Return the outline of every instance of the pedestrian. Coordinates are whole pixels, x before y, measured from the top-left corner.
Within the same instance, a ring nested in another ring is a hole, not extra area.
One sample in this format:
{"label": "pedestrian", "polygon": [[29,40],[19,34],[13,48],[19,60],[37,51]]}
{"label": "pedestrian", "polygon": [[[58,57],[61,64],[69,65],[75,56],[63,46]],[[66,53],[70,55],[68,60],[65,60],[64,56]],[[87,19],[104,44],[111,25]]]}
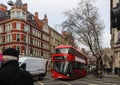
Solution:
{"label": "pedestrian", "polygon": [[0,53],[0,69],[2,66],[3,61],[2,58],[2,53]]}
{"label": "pedestrian", "polygon": [[0,53],[0,61],[2,61],[2,53]]}
{"label": "pedestrian", "polygon": [[9,48],[5,49],[2,53],[3,57],[2,55],[3,63],[3,64],[1,68],[0,69],[0,85],[34,85],[33,82],[33,80],[31,74],[27,71],[20,68],[19,65],[18,61],[19,57],[19,53],[16,49],[12,48]]}

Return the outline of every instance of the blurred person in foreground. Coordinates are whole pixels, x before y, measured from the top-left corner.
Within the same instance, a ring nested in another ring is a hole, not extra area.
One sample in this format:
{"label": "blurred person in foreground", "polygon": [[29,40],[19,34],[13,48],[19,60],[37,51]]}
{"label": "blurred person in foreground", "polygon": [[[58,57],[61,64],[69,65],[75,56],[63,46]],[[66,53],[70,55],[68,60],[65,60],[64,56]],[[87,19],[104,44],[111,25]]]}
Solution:
{"label": "blurred person in foreground", "polygon": [[19,57],[19,53],[16,49],[12,48],[8,48],[6,49],[2,52],[2,56],[3,64],[1,68],[0,69],[0,85],[34,85],[33,82],[33,80],[31,74],[27,71],[23,69],[20,68],[19,65],[18,61]]}
{"label": "blurred person in foreground", "polygon": [[3,62],[2,57],[2,53],[0,53],[0,69],[2,66]]}

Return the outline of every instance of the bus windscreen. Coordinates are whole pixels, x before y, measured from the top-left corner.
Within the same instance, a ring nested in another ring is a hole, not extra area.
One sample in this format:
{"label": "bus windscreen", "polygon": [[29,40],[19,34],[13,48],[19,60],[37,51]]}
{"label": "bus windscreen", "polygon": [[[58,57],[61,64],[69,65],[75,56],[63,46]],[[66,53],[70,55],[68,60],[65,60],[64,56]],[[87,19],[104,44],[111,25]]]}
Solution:
{"label": "bus windscreen", "polygon": [[53,69],[60,73],[66,74],[67,72],[69,62],[54,62],[53,65]]}

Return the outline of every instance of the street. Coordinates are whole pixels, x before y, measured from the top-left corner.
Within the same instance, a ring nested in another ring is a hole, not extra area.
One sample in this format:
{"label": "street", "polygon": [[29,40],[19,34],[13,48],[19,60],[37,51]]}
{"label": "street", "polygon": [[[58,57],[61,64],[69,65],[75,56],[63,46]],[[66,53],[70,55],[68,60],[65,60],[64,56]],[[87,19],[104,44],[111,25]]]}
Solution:
{"label": "street", "polygon": [[119,77],[115,78],[114,77],[106,78],[107,77],[103,78],[96,78],[92,76],[89,76],[77,79],[73,80],[64,80],[52,79],[51,76],[50,72],[48,72],[46,77],[41,81],[36,81],[35,80],[34,85],[120,85],[120,78]]}

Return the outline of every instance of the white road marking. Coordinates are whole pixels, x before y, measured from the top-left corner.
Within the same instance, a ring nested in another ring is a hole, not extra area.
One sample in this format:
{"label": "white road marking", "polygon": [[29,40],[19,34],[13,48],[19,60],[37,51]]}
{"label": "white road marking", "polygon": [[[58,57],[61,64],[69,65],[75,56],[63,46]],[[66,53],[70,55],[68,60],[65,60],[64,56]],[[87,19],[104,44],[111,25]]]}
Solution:
{"label": "white road marking", "polygon": [[72,84],[65,82],[61,81],[57,81],[68,85],[72,85]]}
{"label": "white road marking", "polygon": [[41,85],[43,85],[45,84],[40,81],[37,82]]}

